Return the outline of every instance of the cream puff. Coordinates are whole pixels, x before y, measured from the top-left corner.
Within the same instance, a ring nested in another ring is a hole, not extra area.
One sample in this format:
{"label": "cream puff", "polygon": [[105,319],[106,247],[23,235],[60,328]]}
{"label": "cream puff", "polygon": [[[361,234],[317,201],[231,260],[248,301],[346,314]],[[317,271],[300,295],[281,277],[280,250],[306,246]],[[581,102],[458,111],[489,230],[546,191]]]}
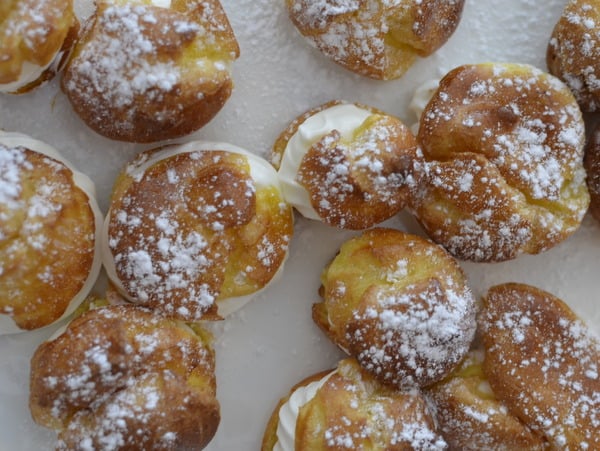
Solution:
{"label": "cream puff", "polygon": [[336,256],[322,273],[320,293],[323,300],[313,306],[313,319],[338,346],[357,359],[360,364],[380,382],[401,388],[429,386],[447,376],[460,362],[468,351],[476,330],[476,303],[463,272],[455,259],[439,246],[423,238],[392,229],[375,228],[344,243]]}
{"label": "cream puff", "polygon": [[0,3],[0,92],[19,94],[29,91],[56,74],[76,39],[79,27],[79,23],[74,13],[72,0],[13,0]]}
{"label": "cream puff", "polygon": [[283,267],[293,229],[292,208],[284,201],[275,170],[267,161],[243,149],[229,144],[197,141],[178,145],[171,145],[142,153],[124,169],[115,184],[103,236],[103,260],[109,277],[123,297],[129,301],[155,309],[168,316],[187,321],[222,318],[240,307],[273,280]]}
{"label": "cream puff", "polygon": [[600,34],[600,7],[597,3],[584,0],[568,0],[560,17],[553,30],[547,49],[547,65],[550,72],[564,81],[574,94],[583,111],[592,112],[600,109],[600,85],[599,81],[600,73],[600,45],[598,41]]}
{"label": "cream puff", "polygon": [[534,430],[544,435],[554,450],[585,450],[600,449],[600,343],[597,338],[564,302],[543,290],[523,284],[510,283],[492,287],[486,295],[480,320],[482,341],[486,352],[483,368],[492,389],[514,415]]}
{"label": "cream puff", "polygon": [[400,2],[394,2],[379,0],[373,2],[328,0],[286,0],[289,16],[293,24],[306,39],[328,57],[345,68],[362,75],[381,80],[398,78],[406,72],[418,57],[425,57],[433,53],[449,39],[459,24],[465,0],[415,0]]}
{"label": "cream puff", "polygon": [[83,34],[66,66],[62,86],[75,111],[85,123],[98,133],[112,139],[134,142],[151,142],[179,137],[199,129],[213,118],[226,102],[232,91],[231,64],[239,55],[239,47],[224,11],[218,0],[153,1],[147,0],[103,0],[98,2],[96,12],[86,23]]}
{"label": "cream puff", "polygon": [[417,390],[399,391],[380,384],[353,359],[347,359],[340,362],[335,370],[314,375],[297,384],[280,402],[272,414],[264,435],[261,451],[274,451],[354,449],[373,449],[402,450],[413,449],[446,450],[446,443],[436,430],[435,420],[429,412],[425,400]]}
{"label": "cream puff", "polygon": [[459,259],[490,262],[512,259],[523,253],[536,254],[545,251],[566,239],[577,230],[588,208],[589,196],[586,186],[583,153],[585,140],[582,114],[570,90],[555,77],[528,65],[501,63],[487,63],[457,67],[445,76],[421,115],[418,137],[426,162],[414,171],[416,189],[409,198],[412,210],[430,237]]}
{"label": "cream puff", "polygon": [[458,368],[443,380],[427,388],[424,393],[430,402],[431,409],[442,435],[447,442],[450,450],[477,451],[483,450],[506,451],[539,451],[547,449],[547,442],[542,436],[534,432],[509,411],[507,407],[494,394],[483,372],[482,366],[484,355],[483,350],[472,350]]}
{"label": "cream puff", "polygon": [[348,229],[365,229],[392,217],[404,207],[412,180],[411,167],[420,154],[415,138],[407,127],[398,119],[370,107],[354,104],[334,101],[315,108],[300,116],[287,127],[274,144],[271,160],[278,172],[286,200],[304,216],[336,227]]}
{"label": "cream puff", "polygon": [[0,294],[0,334],[37,329],[53,323],[71,314],[90,292],[99,274],[101,262],[98,246],[102,222],[102,216],[95,199],[94,185],[88,177],[76,170],[50,145],[18,133],[0,132]]}
{"label": "cream puff", "polygon": [[214,353],[207,333],[198,328],[193,329],[180,322],[163,318],[139,306],[121,305],[92,309],[73,320],[61,334],[39,346],[31,359],[30,392],[29,405],[33,419],[41,425],[56,430],[58,435],[57,449],[153,449],[169,450],[204,448],[215,434],[220,420],[220,408],[215,396],[216,387]]}

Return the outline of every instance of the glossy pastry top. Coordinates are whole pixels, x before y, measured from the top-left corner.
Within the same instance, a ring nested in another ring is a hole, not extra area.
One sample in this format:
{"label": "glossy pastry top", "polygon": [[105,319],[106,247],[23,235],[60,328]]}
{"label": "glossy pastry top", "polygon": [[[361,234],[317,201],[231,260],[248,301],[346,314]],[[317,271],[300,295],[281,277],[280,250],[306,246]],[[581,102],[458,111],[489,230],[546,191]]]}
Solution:
{"label": "glossy pastry top", "polygon": [[291,208],[283,201],[275,171],[266,161],[244,150],[226,143],[192,142],[181,145],[173,145],[142,153],[126,167],[116,182],[106,223],[104,259],[108,274],[124,296],[131,301],[157,309],[164,314],[184,320],[216,319],[231,313],[275,278],[286,259],[293,226]]}
{"label": "glossy pastry top", "polygon": [[0,334],[36,329],[50,324],[71,313],[84,299],[90,291],[100,271],[100,256],[96,249],[102,221],[102,216],[94,198],[94,186],[88,177],[72,168],[51,146],[22,134],[0,132],[0,293],[4,293],[0,301]]}

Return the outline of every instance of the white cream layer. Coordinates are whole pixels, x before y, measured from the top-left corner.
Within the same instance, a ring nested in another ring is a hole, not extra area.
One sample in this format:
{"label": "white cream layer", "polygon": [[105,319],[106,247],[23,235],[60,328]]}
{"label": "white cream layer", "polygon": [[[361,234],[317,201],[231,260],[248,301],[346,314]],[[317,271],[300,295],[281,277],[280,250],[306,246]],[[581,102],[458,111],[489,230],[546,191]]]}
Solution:
{"label": "white cream layer", "polygon": [[409,105],[409,109],[413,112],[416,117],[416,122],[411,126],[411,130],[415,136],[418,132],[420,120],[422,113],[437,90],[439,86],[439,80],[436,79],[425,82],[416,89]]}
{"label": "white cream layer", "polygon": [[283,153],[278,174],[285,199],[305,217],[317,220],[321,219],[316,211],[312,206],[308,192],[296,179],[303,158],[313,145],[323,137],[334,130],[338,131],[343,139],[351,139],[353,134],[373,112],[360,108],[353,104],[339,104],[331,107],[317,113],[310,117],[298,127],[297,131],[290,139]]}
{"label": "white cream layer", "polygon": [[317,392],[336,371],[333,371],[317,381],[312,382],[307,385],[299,387],[291,394],[287,402],[282,405],[278,413],[279,420],[277,428],[277,441],[273,448],[273,451],[295,451],[295,434],[297,418],[301,407],[305,405],[315,397]]}
{"label": "white cream layer", "polygon": [[20,76],[16,81],[4,84],[0,84],[0,92],[9,93],[13,93],[17,91],[21,88],[38,79],[48,67],[52,65],[57,57],[55,56],[46,66],[40,66],[26,61],[22,64]]}
{"label": "white cream layer", "polygon": [[[77,170],[52,146],[23,134],[14,132],[6,132],[0,131],[0,143],[10,148],[23,147],[45,155],[60,162],[72,171],[73,180],[76,186],[86,194],[95,219],[95,249],[93,261],[87,278],[79,292],[73,297],[63,315],[52,324],[53,324],[69,316],[85,299],[92,289],[99,275],[101,268],[100,235],[102,228],[103,216],[96,201],[95,186],[91,179],[86,175]],[[6,315],[0,315],[0,335],[27,331],[17,327],[12,318]]]}
{"label": "white cream layer", "polygon": [[[152,166],[160,161],[180,154],[204,151],[225,151],[243,155],[247,158],[250,169],[250,175],[257,189],[275,186],[281,192],[280,184],[275,169],[264,159],[242,148],[228,143],[203,141],[193,141],[188,143],[170,146],[153,154],[150,158],[135,166],[129,166],[126,173],[136,181]],[[136,302],[127,292],[117,274],[113,255],[108,244],[108,229],[111,213],[109,209],[105,219],[101,241],[101,249],[102,259],[107,275],[121,295],[131,302]],[[286,257],[271,280],[263,287],[252,294],[217,300],[218,315],[225,317],[240,309],[258,294],[280,277],[289,252],[286,252]]]}

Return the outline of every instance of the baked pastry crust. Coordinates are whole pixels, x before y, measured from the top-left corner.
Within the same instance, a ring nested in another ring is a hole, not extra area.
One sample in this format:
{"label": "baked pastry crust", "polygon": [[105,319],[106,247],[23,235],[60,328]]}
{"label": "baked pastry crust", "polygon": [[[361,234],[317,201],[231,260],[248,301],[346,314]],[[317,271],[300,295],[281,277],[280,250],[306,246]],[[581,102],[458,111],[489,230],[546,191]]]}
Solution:
{"label": "baked pastry crust", "polygon": [[482,341],[486,351],[483,367],[493,391],[517,417],[533,429],[542,433],[556,450],[582,449],[596,449],[600,447],[600,379],[599,374],[600,344],[595,336],[564,302],[550,294],[532,286],[514,283],[493,286],[486,295],[480,320]]}
{"label": "baked pastry crust", "polygon": [[[372,107],[338,101],[333,101],[312,109],[291,122],[274,143],[271,161],[278,170],[286,199],[306,216],[320,220],[329,225],[346,229],[365,229],[392,217],[406,206],[412,180],[411,167],[420,156],[416,140],[411,131],[398,119]],[[356,107],[355,114],[362,114],[355,129],[348,133],[341,132],[329,118],[342,113],[340,107]],[[303,156],[286,154],[299,151],[290,148],[292,143],[302,148]],[[287,193],[297,187],[303,192],[302,198]],[[298,168],[292,168],[288,161],[299,159]],[[306,122],[320,118],[319,123]],[[305,142],[312,133],[312,142]],[[318,127],[318,132],[311,131],[313,126]],[[288,184],[295,185],[288,189]]]}
{"label": "baked pastry crust", "polygon": [[600,46],[597,39],[600,34],[600,7],[597,3],[583,0],[568,0],[566,5],[553,31],[548,45],[546,58],[549,71],[565,82],[573,92],[583,111],[588,112],[593,112],[600,109],[600,86],[598,82],[600,75]]}
{"label": "baked pastry crust", "polygon": [[90,291],[100,271],[100,256],[96,249],[102,218],[94,197],[92,182],[85,176],[75,170],[50,146],[21,134],[0,132],[0,294],[0,313],[7,316],[0,319],[0,334],[36,329],[53,323],[71,313]]}
{"label": "baked pastry crust", "polygon": [[201,449],[207,445],[215,433],[220,420],[219,405],[215,397],[214,353],[208,342],[208,335],[200,329],[193,330],[182,323],[162,318],[143,308],[129,305],[93,308],[73,320],[61,335],[40,345],[31,359],[30,398],[30,409],[35,422],[58,431],[57,449],[82,449],[86,446],[96,449]]}
{"label": "baked pastry crust", "polygon": [[[338,363],[338,367],[318,390],[313,398],[301,407],[298,414],[295,432],[295,449],[306,450],[329,450],[346,448],[355,449],[375,449],[398,450],[418,449],[439,450],[446,449],[445,442],[436,430],[435,421],[429,412],[425,400],[418,391],[398,391],[380,384],[353,359],[346,359]],[[277,441],[277,427],[280,407],[288,400],[289,396],[282,399],[273,413],[266,430],[261,449],[263,451],[272,451]],[[306,379],[298,384],[291,390],[290,395],[298,388],[321,379],[327,373],[320,373]]]}
{"label": "baked pastry crust", "polygon": [[421,116],[418,138],[426,161],[416,172],[415,194],[410,196],[411,208],[431,238],[448,249],[450,253],[460,259],[476,261],[502,261],[514,258],[522,253],[537,254],[564,240],[577,230],[587,210],[589,202],[583,165],[584,125],[580,109],[567,87],[554,77],[528,65],[499,63],[460,66],[447,74]]}
{"label": "baked pastry crust", "polygon": [[590,196],[590,211],[596,220],[600,221],[600,125],[597,125],[590,138],[586,146],[584,164],[587,174],[587,184]]}
{"label": "baked pastry crust", "polygon": [[303,36],[333,61],[356,73],[376,79],[384,80],[397,78],[403,75],[413,63],[416,58],[428,56],[444,44],[455,30],[459,23],[465,0],[438,1],[440,0],[382,1],[352,0],[348,1],[332,0],[319,1],[313,0],[286,0],[290,19]]}
{"label": "baked pastry crust", "polygon": [[55,75],[75,41],[80,25],[74,13],[72,0],[13,0],[0,3],[0,92],[8,92],[19,94],[29,91]]}
{"label": "baked pastry crust", "polygon": [[503,403],[492,392],[482,370],[483,352],[478,349],[470,352],[458,368],[445,379],[425,389],[425,395],[429,400],[441,434],[447,442],[450,450],[477,451],[483,450],[506,451],[539,451],[547,449],[547,443],[543,437],[533,432],[515,416],[511,414]]}
{"label": "baked pastry crust", "polygon": [[224,143],[192,142],[182,145],[171,145],[142,153],[122,171],[115,184],[105,225],[104,262],[109,276],[127,300],[158,310],[168,316],[187,321],[221,318],[242,305],[274,279],[281,269],[287,256],[288,246],[293,230],[292,209],[283,201],[275,172],[267,162],[243,150]]}
{"label": "baked pastry crust", "polygon": [[425,239],[396,230],[379,228],[367,231],[343,244],[337,256],[325,269],[321,277],[322,286],[320,292],[324,302],[313,305],[313,320],[341,348],[357,359],[361,365],[383,383],[398,387],[426,386],[441,380],[457,366],[468,351],[476,329],[476,304],[463,272],[457,262],[440,247]]}
{"label": "baked pastry crust", "polygon": [[199,129],[217,114],[231,94],[233,85],[230,74],[230,65],[239,55],[239,47],[225,13],[218,0],[188,0],[172,2],[169,8],[154,5],[140,0],[126,2],[120,0],[115,2],[99,1],[95,14],[87,21],[82,35],[65,69],[62,86],[76,112],[86,124],[98,133],[112,139],[135,142],[152,142],[179,137]]}

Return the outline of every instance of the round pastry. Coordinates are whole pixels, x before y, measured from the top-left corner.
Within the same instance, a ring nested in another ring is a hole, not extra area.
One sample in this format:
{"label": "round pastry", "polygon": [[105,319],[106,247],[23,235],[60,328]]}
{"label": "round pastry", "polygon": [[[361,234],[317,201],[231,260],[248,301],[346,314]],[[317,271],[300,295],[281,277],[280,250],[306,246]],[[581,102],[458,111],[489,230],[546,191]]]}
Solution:
{"label": "round pastry", "polygon": [[347,359],[340,362],[335,370],[314,375],[297,384],[286,397],[281,400],[270,419],[263,438],[261,451],[327,450],[340,449],[370,449],[401,450],[412,449],[445,450],[447,445],[436,430],[435,421],[428,411],[425,400],[417,390],[402,392],[382,385],[360,367],[354,359]]}
{"label": "round pastry", "polygon": [[136,142],[150,142],[178,137],[199,129],[214,117],[230,96],[232,89],[230,65],[239,56],[239,47],[224,11],[218,0],[152,1],[103,0],[98,3],[96,12],[86,23],[83,34],[65,68],[62,86],[76,112],[88,126],[100,134],[113,139]]}
{"label": "round pastry", "polygon": [[599,374],[600,352],[600,343],[597,338],[577,317],[565,303],[552,295],[537,288],[522,284],[510,283],[490,288],[484,300],[484,307],[480,318],[482,339],[486,352],[483,368],[493,392],[505,403],[508,409],[533,429],[542,433],[549,441],[553,449],[561,450],[574,449],[600,449],[600,378]]}
{"label": "round pastry", "polygon": [[215,397],[214,353],[210,346],[208,335],[199,328],[193,329],[180,322],[166,319],[138,306],[120,305],[89,310],[71,322],[63,333],[57,337],[40,345],[31,359],[30,392],[29,405],[33,419],[41,425],[58,431],[57,449],[156,449],[165,450],[188,449],[203,449],[213,437],[220,421],[219,404]]}
{"label": "round pastry", "polygon": [[431,238],[443,246],[457,258],[475,261],[501,261],[514,258],[522,253],[536,254],[550,248],[570,236],[579,226],[587,210],[589,202],[583,165],[584,125],[580,109],[567,87],[556,78],[528,65],[500,63],[459,66],[445,76],[421,116],[418,138],[427,162],[415,170],[416,190],[410,198],[411,208]]}
{"label": "round pastry", "polygon": [[598,81],[600,74],[600,45],[598,41],[600,34],[600,5],[586,0],[568,0],[562,13],[552,33],[547,50],[547,64],[550,72],[565,82],[573,92],[583,111],[588,112],[597,111],[600,107],[600,85]]}
{"label": "round pastry", "polygon": [[58,151],[47,144],[18,133],[0,132],[0,294],[0,334],[36,329],[51,324],[69,315],[86,297],[96,280],[101,266],[100,253],[96,250],[102,223],[102,217],[94,196],[94,185],[88,177],[77,171],[59,155]]}
{"label": "round pastry", "polygon": [[377,228],[368,231],[344,243],[336,257],[325,269],[321,277],[322,286],[320,292],[324,301],[313,306],[313,319],[338,346],[357,359],[364,368],[382,382],[398,387],[426,386],[441,380],[457,366],[468,351],[476,329],[476,302],[467,284],[466,277],[457,262],[440,247],[425,239],[396,230]]}
{"label": "round pastry", "polygon": [[77,36],[79,25],[73,10],[73,0],[14,0],[0,2],[0,92],[17,93],[27,92],[53,77],[63,62],[63,58],[73,45]]}
{"label": "round pastry", "polygon": [[412,179],[409,169],[420,154],[415,138],[407,127],[398,119],[369,107],[334,101],[311,110],[293,121],[275,142],[271,160],[278,172],[286,200],[306,217],[324,222],[329,225],[349,229],[364,229],[388,219],[404,208]]}
{"label": "round pastry", "polygon": [[156,309],[166,315],[186,321],[221,318],[236,310],[274,279],[283,266],[293,230],[292,208],[284,202],[275,170],[267,161],[233,145],[198,141],[180,145],[172,145],[142,153],[126,167],[117,180],[105,224],[103,259],[109,277],[124,297],[132,302]]}
{"label": "round pastry", "polygon": [[369,2],[362,0],[286,0],[291,21],[305,38],[333,61],[354,72],[376,79],[384,80],[397,78],[403,75],[418,57],[429,56],[446,42],[459,24],[465,0],[414,0],[401,2],[397,1],[392,2],[380,0]]}
{"label": "round pastry", "polygon": [[481,350],[470,351],[460,366],[453,373],[443,380],[426,389],[425,394],[429,401],[441,434],[447,442],[450,450],[478,451],[483,450],[506,451],[541,451],[547,448],[547,444],[543,437],[533,432],[517,418],[511,414],[503,403],[495,397],[483,372],[482,365],[484,354]]}
{"label": "round pastry", "polygon": [[590,196],[590,213],[600,222],[600,125],[597,125],[587,144],[585,152],[584,164],[587,174],[587,184]]}

